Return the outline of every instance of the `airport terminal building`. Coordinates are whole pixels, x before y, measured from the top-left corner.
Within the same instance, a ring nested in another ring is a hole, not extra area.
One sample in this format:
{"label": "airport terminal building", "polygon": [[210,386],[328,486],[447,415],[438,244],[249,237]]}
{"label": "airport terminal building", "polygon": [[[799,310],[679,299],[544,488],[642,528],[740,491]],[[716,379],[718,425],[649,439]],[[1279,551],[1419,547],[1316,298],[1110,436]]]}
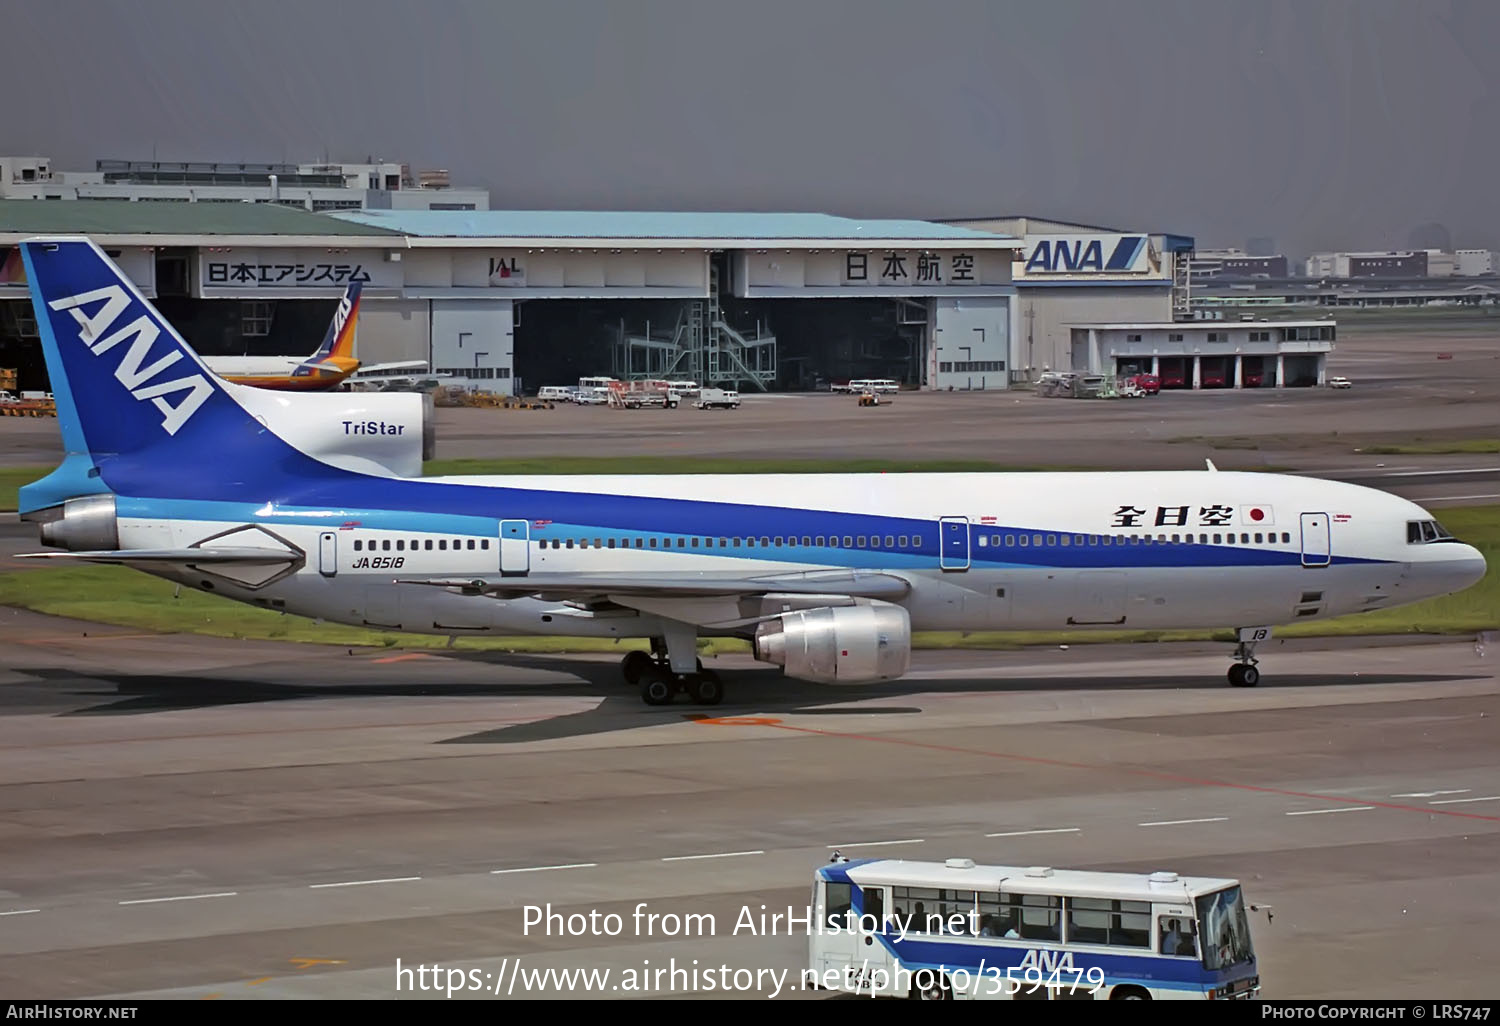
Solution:
{"label": "airport terminal building", "polygon": [[[205,356],[311,354],[348,282],[364,285],[356,353],[365,363],[423,360],[449,384],[512,395],[589,376],[684,379],[747,391],[818,390],[852,378],[894,378],[909,387],[943,390],[999,389],[1032,381],[1048,370],[1105,371],[1120,365],[1111,352],[1134,358],[1138,341],[1112,335],[1118,325],[1135,325],[1143,337],[1192,330],[1186,268],[1193,240],[1020,217],[958,222],[850,219],[819,214],[358,209],[317,213],[261,202],[89,202],[25,199],[0,201],[0,366],[18,368],[22,388],[46,387],[17,241],[41,234],[87,235],[95,240]],[[1283,343],[1279,330],[1267,353],[1274,361]],[[1185,374],[1183,388],[1205,379]]]}

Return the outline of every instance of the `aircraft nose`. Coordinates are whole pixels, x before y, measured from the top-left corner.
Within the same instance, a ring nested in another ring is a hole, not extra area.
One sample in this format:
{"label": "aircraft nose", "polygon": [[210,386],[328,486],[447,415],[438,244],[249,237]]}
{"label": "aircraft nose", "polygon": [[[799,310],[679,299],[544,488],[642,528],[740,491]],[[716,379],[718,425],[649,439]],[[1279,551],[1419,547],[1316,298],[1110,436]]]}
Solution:
{"label": "aircraft nose", "polygon": [[1455,547],[1456,551],[1444,553],[1445,558],[1434,564],[1433,568],[1440,577],[1444,593],[1452,593],[1465,590],[1481,580],[1487,572],[1487,563],[1482,553],[1471,545],[1463,544]]}

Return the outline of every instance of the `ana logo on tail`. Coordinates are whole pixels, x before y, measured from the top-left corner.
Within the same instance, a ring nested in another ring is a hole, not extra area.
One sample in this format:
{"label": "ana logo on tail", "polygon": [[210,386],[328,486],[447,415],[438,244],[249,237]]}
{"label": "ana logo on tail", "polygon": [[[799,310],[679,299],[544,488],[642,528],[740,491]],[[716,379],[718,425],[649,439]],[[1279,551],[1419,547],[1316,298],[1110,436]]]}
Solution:
{"label": "ana logo on tail", "polygon": [[[162,427],[170,435],[175,435],[213,393],[212,387],[201,373],[164,381],[156,380],[184,355],[176,348],[146,366],[146,361],[162,330],[145,314],[103,338],[130,305],[131,299],[123,287],[111,286],[52,301],[48,305],[54,311],[69,311],[80,328],[79,338],[95,356],[103,355],[128,339],[133,339],[119,358],[113,374],[138,402],[150,400],[163,415]],[[102,304],[90,317],[85,308],[94,303]],[[174,404],[166,398],[184,392],[185,396]]]}

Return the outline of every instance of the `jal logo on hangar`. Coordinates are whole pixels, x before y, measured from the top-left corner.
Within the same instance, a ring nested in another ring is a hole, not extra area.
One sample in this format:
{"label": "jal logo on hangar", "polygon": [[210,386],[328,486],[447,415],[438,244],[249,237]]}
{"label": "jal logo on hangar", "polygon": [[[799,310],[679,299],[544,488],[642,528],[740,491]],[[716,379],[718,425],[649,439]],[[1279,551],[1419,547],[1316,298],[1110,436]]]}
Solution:
{"label": "jal logo on hangar", "polygon": [[1083,235],[1079,236],[1028,236],[1024,274],[1111,273],[1129,273],[1160,269],[1160,262],[1145,235]]}

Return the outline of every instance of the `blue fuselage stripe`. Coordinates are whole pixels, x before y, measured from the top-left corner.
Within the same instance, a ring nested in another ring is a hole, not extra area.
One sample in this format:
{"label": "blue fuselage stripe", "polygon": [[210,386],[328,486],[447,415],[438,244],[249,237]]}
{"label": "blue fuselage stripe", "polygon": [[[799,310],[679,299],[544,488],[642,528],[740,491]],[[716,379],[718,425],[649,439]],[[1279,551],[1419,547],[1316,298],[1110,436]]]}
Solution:
{"label": "blue fuselage stripe", "polygon": [[[408,493],[393,486],[422,483],[392,480],[385,505],[361,508],[346,501],[317,506],[193,499],[119,499],[119,513],[126,517],[292,525],[485,537],[497,537],[499,520],[527,520],[531,541],[573,540],[644,551],[870,568],[919,569],[966,563],[972,569],[1082,569],[1264,567],[1301,565],[1301,554],[1296,549],[1159,542],[1128,544],[1058,544],[1062,537],[1100,540],[1109,537],[992,526],[970,527],[968,533],[944,534],[946,552],[939,554],[937,522],[908,518],[710,502],[468,485],[427,485],[442,490],[428,495]],[[998,541],[1006,535],[1043,539],[1042,545],[976,545],[980,533]],[[444,512],[391,506],[391,498],[425,499]],[[1372,563],[1376,560],[1335,556],[1335,563]],[[735,545],[734,540],[754,538],[755,545]],[[713,544],[692,545],[692,540],[711,540]]]}

